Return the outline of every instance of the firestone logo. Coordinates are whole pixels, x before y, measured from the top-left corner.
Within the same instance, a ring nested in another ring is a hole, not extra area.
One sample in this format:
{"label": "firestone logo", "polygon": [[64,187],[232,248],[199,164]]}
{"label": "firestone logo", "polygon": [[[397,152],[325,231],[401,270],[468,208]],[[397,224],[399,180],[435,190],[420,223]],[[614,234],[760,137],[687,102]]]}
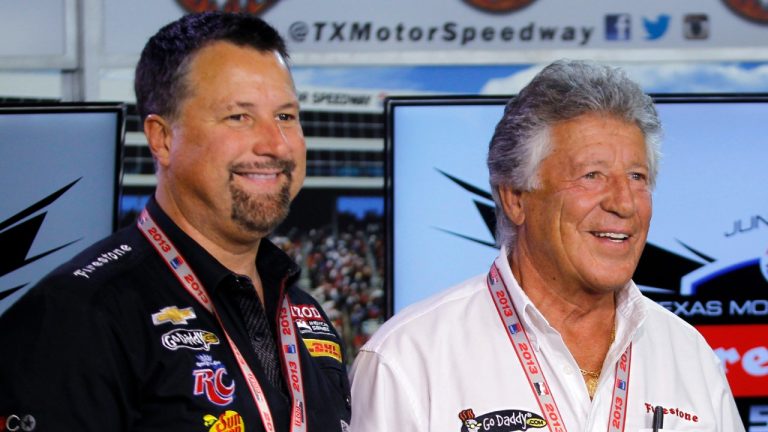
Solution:
{"label": "firestone logo", "polygon": [[260,14],[275,4],[278,0],[187,0],[177,0],[178,4],[186,11],[192,13],[197,13],[209,11],[239,12],[243,12],[256,15]]}
{"label": "firestone logo", "polygon": [[508,13],[516,11],[528,6],[537,0],[465,0],[463,1],[471,6],[486,12],[497,13]]}

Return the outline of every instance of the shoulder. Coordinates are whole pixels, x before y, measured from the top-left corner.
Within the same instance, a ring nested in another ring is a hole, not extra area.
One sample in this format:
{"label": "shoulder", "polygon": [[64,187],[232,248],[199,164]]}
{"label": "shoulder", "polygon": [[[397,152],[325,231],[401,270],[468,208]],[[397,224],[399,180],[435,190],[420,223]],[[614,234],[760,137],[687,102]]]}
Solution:
{"label": "shoulder", "polygon": [[102,282],[120,275],[134,267],[146,254],[148,244],[140,235],[134,227],[127,227],[91,245],[75,256],[55,269],[42,280],[39,285],[44,285],[53,281],[77,284],[91,282]]}
{"label": "shoulder", "polygon": [[94,307],[104,300],[115,287],[120,285],[120,280],[146,276],[147,272],[137,271],[148,255],[146,242],[134,228],[125,228],[93,244],[43,277],[6,312],[4,316],[18,309],[26,311],[34,311],[34,315],[45,313],[64,316],[69,314],[86,313],[98,314]]}
{"label": "shoulder", "polygon": [[675,352],[698,353],[698,359],[707,363],[720,364],[720,360],[702,334],[693,326],[661,305],[644,296],[643,300],[646,313],[646,318],[643,325],[643,332],[641,336],[654,346],[659,346],[664,343],[673,348]]}
{"label": "shoulder", "polygon": [[426,341],[436,339],[436,329],[450,333],[457,329],[465,319],[474,309],[492,306],[489,300],[485,278],[485,274],[481,274],[407,307],[385,322],[365,345],[363,350],[383,353],[388,345],[396,345],[407,339],[419,344],[421,340]]}

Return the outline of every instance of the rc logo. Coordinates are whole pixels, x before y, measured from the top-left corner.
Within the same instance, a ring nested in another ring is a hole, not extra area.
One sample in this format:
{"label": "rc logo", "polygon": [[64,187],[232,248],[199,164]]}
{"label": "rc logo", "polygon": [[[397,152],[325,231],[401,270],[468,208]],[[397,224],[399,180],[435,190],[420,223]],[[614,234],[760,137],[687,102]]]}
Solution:
{"label": "rc logo", "polygon": [[670,19],[669,15],[664,14],[658,16],[656,20],[652,20],[643,16],[643,23],[646,33],[645,40],[656,40],[662,37],[667,31]]}
{"label": "rc logo", "polygon": [[610,14],[605,16],[605,39],[611,41],[625,41],[630,39],[631,33],[631,19],[629,14]]}
{"label": "rc logo", "polygon": [[220,406],[225,406],[229,404],[234,400],[235,384],[233,380],[226,378],[230,383],[225,385],[225,378],[227,374],[227,370],[221,362],[213,359],[210,355],[198,355],[196,364],[199,368],[192,371],[194,381],[193,390],[193,394],[197,396],[201,395],[205,395],[210,402]]}

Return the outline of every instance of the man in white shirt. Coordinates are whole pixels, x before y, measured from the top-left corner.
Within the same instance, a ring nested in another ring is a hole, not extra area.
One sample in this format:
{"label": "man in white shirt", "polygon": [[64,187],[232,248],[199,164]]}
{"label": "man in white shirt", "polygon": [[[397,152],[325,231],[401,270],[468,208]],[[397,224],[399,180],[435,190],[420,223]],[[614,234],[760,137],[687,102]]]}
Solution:
{"label": "man in white shirt", "polygon": [[545,68],[508,105],[490,143],[488,164],[497,217],[497,236],[502,249],[489,271],[409,308],[388,321],[361,350],[352,369],[352,429],[356,432],[405,431],[504,432],[530,430],[569,431],[651,431],[654,422],[663,421],[663,431],[744,431],[735,403],[717,356],[694,328],[641,294],[631,279],[645,244],[652,212],[651,194],[657,174],[661,128],[652,100],[620,70],[579,61],[558,61]]}

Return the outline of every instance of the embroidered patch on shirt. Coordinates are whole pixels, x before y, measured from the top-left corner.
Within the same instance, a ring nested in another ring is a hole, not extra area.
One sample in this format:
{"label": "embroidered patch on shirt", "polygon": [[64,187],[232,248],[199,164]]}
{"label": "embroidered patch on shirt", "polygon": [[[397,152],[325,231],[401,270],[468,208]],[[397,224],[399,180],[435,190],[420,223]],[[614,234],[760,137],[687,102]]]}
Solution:
{"label": "embroidered patch on shirt", "polygon": [[161,342],[164,347],[170,350],[174,351],[180,348],[185,348],[198,351],[209,351],[211,345],[217,345],[221,342],[219,338],[215,333],[200,329],[174,329],[162,335]]}
{"label": "embroidered patch on shirt", "polygon": [[245,430],[244,422],[240,414],[235,411],[227,410],[217,417],[210,414],[204,416],[203,419],[204,425],[209,428],[209,432],[244,432]]}
{"label": "embroidered patch on shirt", "polygon": [[215,360],[209,355],[201,354],[197,356],[198,362],[196,362],[197,369],[192,370],[193,380],[193,393],[195,396],[204,395],[211,402],[220,406],[225,406],[229,404],[234,400],[235,386],[234,380],[227,378],[227,371],[223,364],[219,361]]}
{"label": "embroidered patch on shirt", "polygon": [[197,318],[192,307],[188,307],[180,310],[177,306],[170,306],[161,309],[159,312],[152,314],[152,321],[155,326],[170,322],[176,325],[187,325],[187,320]]}
{"label": "embroidered patch on shirt", "polygon": [[314,334],[330,336],[335,336],[329,324],[322,320],[312,320],[296,319],[295,322],[299,332],[303,335],[308,334]]}
{"label": "embroidered patch on shirt", "polygon": [[342,362],[342,356],[340,346],[339,344],[331,341],[315,339],[303,339],[306,346],[311,356],[316,357],[330,357],[335,359],[340,362]]}
{"label": "embroidered patch on shirt", "polygon": [[[662,406],[665,419],[667,419],[667,416],[672,417],[676,417],[681,420],[694,424],[698,423],[700,419],[698,415],[694,413],[686,411],[677,407],[670,407]],[[656,406],[650,403],[646,402],[644,404],[646,413],[653,413],[655,407]]]}
{"label": "embroidered patch on shirt", "polygon": [[294,320],[319,320],[324,321],[322,315],[315,305],[311,304],[296,304],[290,306],[291,315]]}
{"label": "embroidered patch on shirt", "polygon": [[547,424],[546,420],[538,414],[532,412],[512,409],[495,411],[478,416],[476,416],[471,408],[460,411],[458,416],[462,424],[460,432],[500,432],[523,431],[533,428],[544,428]]}

